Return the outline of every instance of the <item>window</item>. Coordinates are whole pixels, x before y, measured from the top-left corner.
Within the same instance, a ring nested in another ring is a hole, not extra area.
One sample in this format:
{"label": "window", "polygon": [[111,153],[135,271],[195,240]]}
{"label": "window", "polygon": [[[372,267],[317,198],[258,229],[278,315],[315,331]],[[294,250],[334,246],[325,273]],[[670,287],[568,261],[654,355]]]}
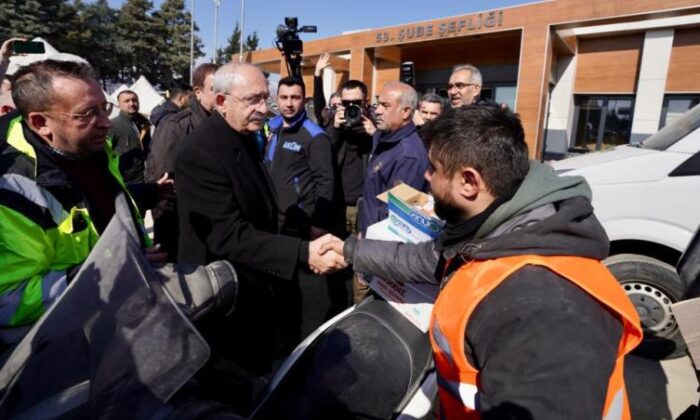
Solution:
{"label": "window", "polygon": [[634,100],[634,96],[589,96],[577,95],[575,99],[575,125],[574,139],[572,147],[573,151],[583,152],[597,150],[602,150],[620,145],[629,143],[630,138]]}
{"label": "window", "polygon": [[659,128],[661,128],[673,122],[689,110],[700,103],[700,94],[694,95],[666,95],[664,98]]}
{"label": "window", "polygon": [[507,104],[512,111],[515,107],[515,103],[517,90],[516,86],[497,86],[495,89],[495,101],[499,104]]}

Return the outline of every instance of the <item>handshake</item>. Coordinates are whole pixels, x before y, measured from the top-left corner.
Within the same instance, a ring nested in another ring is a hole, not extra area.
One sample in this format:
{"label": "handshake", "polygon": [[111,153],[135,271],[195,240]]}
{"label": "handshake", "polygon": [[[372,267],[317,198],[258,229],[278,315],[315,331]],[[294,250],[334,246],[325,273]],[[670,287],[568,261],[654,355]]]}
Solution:
{"label": "handshake", "polygon": [[329,274],[346,268],[348,265],[343,255],[343,250],[344,242],[340,239],[330,234],[327,234],[314,240],[309,243],[309,268],[316,274]]}

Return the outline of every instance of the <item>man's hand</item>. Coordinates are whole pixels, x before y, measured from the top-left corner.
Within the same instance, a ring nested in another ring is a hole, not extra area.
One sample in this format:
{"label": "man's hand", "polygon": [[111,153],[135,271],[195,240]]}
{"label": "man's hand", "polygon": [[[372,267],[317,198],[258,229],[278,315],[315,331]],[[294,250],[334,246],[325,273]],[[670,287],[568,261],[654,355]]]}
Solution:
{"label": "man's hand", "polygon": [[370,136],[373,136],[377,129],[374,123],[370,118],[365,115],[362,115],[362,119],[363,119],[362,123],[362,127],[365,133],[366,133]]}
{"label": "man's hand", "polygon": [[413,117],[413,121],[414,125],[419,126],[423,125],[425,122],[421,115],[419,111],[416,110],[414,113]]}
{"label": "man's hand", "polygon": [[163,200],[170,199],[175,197],[175,189],[174,180],[170,178],[167,172],[155,183],[157,184],[159,200]]}
{"label": "man's hand", "polygon": [[339,105],[336,110],[334,116],[334,126],[337,130],[338,129],[345,124],[346,120],[344,114],[345,108],[341,105]]}
{"label": "man's hand", "polygon": [[314,75],[316,76],[320,76],[322,75],[322,71],[326,68],[332,68],[332,65],[330,63],[330,54],[328,53],[323,53],[319,58],[319,59],[316,64]]}
{"label": "man's hand", "polygon": [[12,43],[16,41],[23,41],[21,42],[28,41],[24,38],[10,38],[3,42],[1,46],[0,47],[0,59],[5,60],[9,59],[12,55],[13,54],[12,49]]}
{"label": "man's hand", "polygon": [[343,255],[344,241],[343,241],[336,237],[331,237],[329,241],[324,242],[319,249],[319,254],[323,255],[329,252],[333,252],[339,255]]}
{"label": "man's hand", "polygon": [[161,251],[160,247],[161,248],[160,244],[155,244],[155,245],[144,250],[146,258],[149,262],[154,263],[165,263],[167,259],[168,255],[166,252]]}
{"label": "man's hand", "polygon": [[317,274],[328,274],[343,269],[347,266],[341,252],[340,254],[330,251],[321,254],[320,249],[323,244],[332,241],[342,241],[332,235],[327,234],[309,243],[309,266],[312,271]]}

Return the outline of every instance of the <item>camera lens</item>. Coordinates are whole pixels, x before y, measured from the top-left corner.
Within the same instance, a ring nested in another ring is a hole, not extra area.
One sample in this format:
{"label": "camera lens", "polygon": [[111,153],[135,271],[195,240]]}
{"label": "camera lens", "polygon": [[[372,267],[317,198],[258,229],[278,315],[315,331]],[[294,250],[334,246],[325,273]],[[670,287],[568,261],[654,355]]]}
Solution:
{"label": "camera lens", "polygon": [[345,112],[346,126],[349,127],[353,126],[360,125],[362,120],[362,108],[356,104],[348,104],[345,108]]}

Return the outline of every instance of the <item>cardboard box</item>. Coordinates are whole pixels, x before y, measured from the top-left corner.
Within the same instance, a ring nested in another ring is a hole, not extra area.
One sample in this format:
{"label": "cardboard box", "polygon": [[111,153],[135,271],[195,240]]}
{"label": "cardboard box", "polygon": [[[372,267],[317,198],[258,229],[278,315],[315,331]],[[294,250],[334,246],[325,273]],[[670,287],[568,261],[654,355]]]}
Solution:
{"label": "cardboard box", "polygon": [[[429,196],[405,184],[401,184],[381,194],[377,198],[389,204],[389,216],[384,220],[368,227],[367,238],[372,239],[416,243],[435,239],[439,234],[443,224],[432,212],[432,201]],[[424,333],[428,331],[433,305],[439,292],[439,287],[434,285],[403,282],[373,277],[369,286]]]}
{"label": "cardboard box", "polygon": [[387,203],[389,214],[388,218],[390,222],[388,227],[392,233],[400,237],[406,242],[416,243],[435,239],[439,236],[443,223],[433,212],[432,198],[426,194],[415,189],[406,184],[400,184],[376,197]]}

